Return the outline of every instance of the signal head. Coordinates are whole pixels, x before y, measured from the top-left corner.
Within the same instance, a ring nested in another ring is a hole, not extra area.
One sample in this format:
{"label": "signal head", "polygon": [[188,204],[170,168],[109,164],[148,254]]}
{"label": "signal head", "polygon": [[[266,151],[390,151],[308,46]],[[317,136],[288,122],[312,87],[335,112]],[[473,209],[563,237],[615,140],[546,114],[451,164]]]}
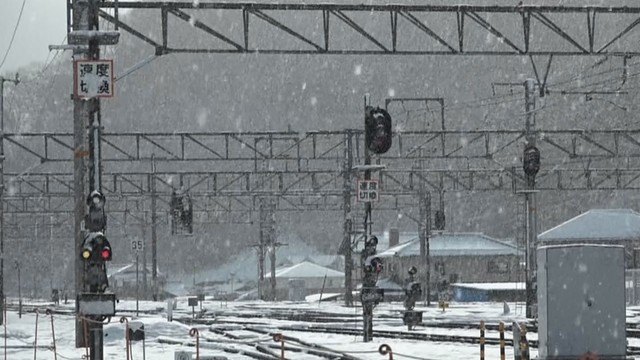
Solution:
{"label": "signal head", "polygon": [[85,261],[110,261],[112,258],[112,252],[111,247],[109,242],[104,235],[100,232],[92,232],[87,235],[84,241],[82,250],[81,251],[81,259]]}
{"label": "signal head", "polygon": [[375,236],[371,236],[366,242],[365,246],[370,247],[368,246],[375,247],[376,247],[378,243],[378,238]]}
{"label": "signal head", "polygon": [[381,273],[383,268],[384,268],[382,265],[382,261],[383,260],[378,257],[374,257],[374,258],[369,259],[364,267],[365,271],[370,273],[373,272],[377,273]]}
{"label": "signal head", "polygon": [[386,110],[378,107],[375,108],[368,106],[365,109],[365,142],[368,149],[377,154],[382,154],[387,152],[390,148],[392,144],[392,121],[390,116]]}
{"label": "signal head", "polygon": [[106,198],[103,193],[97,190],[95,190],[91,192],[87,198],[87,205],[91,207],[101,208],[104,207],[104,206],[106,202]]}
{"label": "signal head", "polygon": [[538,172],[540,168],[540,151],[533,145],[530,144],[525,147],[523,155],[523,170],[527,176],[535,176]]}

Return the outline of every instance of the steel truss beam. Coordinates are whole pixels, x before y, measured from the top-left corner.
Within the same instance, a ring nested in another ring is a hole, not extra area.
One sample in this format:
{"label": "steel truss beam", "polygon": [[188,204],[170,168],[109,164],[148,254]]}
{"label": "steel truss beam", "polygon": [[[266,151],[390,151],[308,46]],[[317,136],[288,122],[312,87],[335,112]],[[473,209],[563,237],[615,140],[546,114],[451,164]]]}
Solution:
{"label": "steel truss beam", "polygon": [[[195,198],[196,222],[250,222],[255,220],[256,199],[262,196],[276,196],[279,211],[338,211],[344,207],[344,157],[349,147],[354,165],[363,164],[362,131],[347,130],[331,132],[178,133],[106,133],[103,142],[103,190],[109,198],[109,212],[124,215],[130,208],[128,202],[138,199],[146,200],[156,189],[162,213],[167,217],[171,192],[181,186]],[[415,197],[422,183],[428,192],[516,191],[526,188],[521,168],[513,166],[513,160],[521,156],[524,132],[520,130],[480,130],[476,131],[428,131],[395,133],[394,148],[378,160],[387,167],[377,175],[382,187],[381,202],[375,205],[377,210],[412,209],[416,207]],[[545,190],[640,190],[640,166],[633,165],[640,161],[640,130],[556,130],[536,132],[545,165],[538,176],[537,189]],[[7,194],[4,204],[6,213],[25,214],[43,213],[54,214],[69,212],[72,207],[73,181],[70,169],[65,170],[73,156],[70,133],[44,133],[40,134],[5,134],[8,145],[7,168],[15,171],[5,175]],[[29,168],[38,163],[56,165],[53,170],[35,172]],[[357,174],[355,168],[348,180],[355,190]],[[150,163],[153,154],[158,170],[152,174]],[[596,167],[595,160],[602,160],[603,166]]]}
{"label": "steel truss beam", "polygon": [[[173,53],[251,53],[274,54],[467,55],[557,55],[635,56],[640,54],[640,44],[637,40],[636,29],[640,23],[640,7],[586,6],[582,7],[525,5],[510,6],[430,5],[298,4],[236,3],[149,2],[118,1],[99,3],[101,17],[153,47],[157,55]],[[177,27],[192,28],[193,34],[208,37],[211,41],[185,41],[171,33]],[[136,19],[158,16],[155,29],[142,29]],[[124,9],[146,12],[145,17],[140,13],[122,17],[116,14]]]}
{"label": "steel truss beam", "polygon": [[[363,132],[359,130],[340,131],[292,132],[256,132],[234,133],[222,132],[200,133],[107,133],[102,136],[102,160],[106,167],[113,166],[120,168],[126,163],[135,164],[135,169],[139,169],[137,162],[150,162],[152,155],[158,164],[175,162],[187,167],[201,168],[204,163],[222,170],[301,172],[312,172],[316,170],[333,170],[343,157],[346,137],[351,137],[354,145],[353,155],[355,163],[363,163]],[[525,130],[448,130],[444,131],[415,131],[394,133],[394,147],[382,157],[381,161],[408,167],[417,161],[434,160],[470,160],[505,160],[512,162],[513,157],[520,155],[525,138]],[[539,130],[533,133],[544,159],[553,161],[583,159],[615,159],[629,166],[628,161],[634,158],[640,159],[640,129],[588,130]],[[7,158],[6,171],[23,171],[25,164],[56,162],[70,163],[73,152],[71,133],[7,133],[4,140],[11,159]]]}
{"label": "steel truss beam", "polygon": [[[147,198],[152,193],[151,182],[155,180],[158,199],[167,213],[173,184],[165,180],[173,177],[182,179],[189,192],[195,199],[195,212],[218,212],[249,211],[256,209],[256,198],[267,196],[278,197],[278,211],[332,211],[342,209],[342,174],[337,170],[332,172],[294,173],[266,172],[199,172],[187,173],[171,172],[151,174],[147,173],[105,173],[103,190],[110,200],[110,212],[126,212],[128,201]],[[430,192],[457,192],[500,191],[516,192],[526,188],[526,181],[519,168],[505,169],[472,169],[386,170],[381,172],[378,177],[381,184],[381,201],[376,208],[381,210],[416,205],[405,199],[413,199],[419,190],[419,185],[422,181]],[[6,174],[13,189],[5,201],[5,211],[19,213],[40,212],[49,213],[66,212],[72,207],[72,192],[69,188],[73,178],[70,174],[35,173],[27,175]],[[541,170],[537,178],[537,189],[550,191],[631,190],[640,190],[640,168],[558,169]],[[272,177],[276,182],[264,181]],[[314,178],[327,181],[313,181]],[[394,199],[400,199],[398,204]]]}

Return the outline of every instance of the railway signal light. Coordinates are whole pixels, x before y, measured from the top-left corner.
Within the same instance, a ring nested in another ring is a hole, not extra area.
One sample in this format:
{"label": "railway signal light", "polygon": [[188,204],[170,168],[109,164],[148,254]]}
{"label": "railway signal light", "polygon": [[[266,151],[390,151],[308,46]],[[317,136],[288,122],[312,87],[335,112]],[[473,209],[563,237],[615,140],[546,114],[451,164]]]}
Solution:
{"label": "railway signal light", "polygon": [[193,203],[189,194],[185,194],[182,190],[178,191],[173,190],[171,197],[170,207],[171,205],[171,228],[172,234],[184,233],[193,234]]}
{"label": "railway signal light", "polygon": [[91,232],[85,237],[80,255],[85,264],[85,271],[84,280],[86,288],[89,292],[100,293],[104,292],[109,285],[106,273],[105,262],[112,260],[112,251],[110,243],[104,235],[100,232]]}
{"label": "railway signal light", "polygon": [[403,323],[408,326],[408,330],[413,329],[415,325],[422,323],[422,312],[414,310],[416,302],[419,300],[422,295],[422,290],[420,282],[414,280],[417,273],[417,268],[413,265],[408,271],[409,276],[406,281],[405,292],[405,298],[404,302],[405,310],[403,317]]}
{"label": "railway signal light", "polygon": [[105,210],[106,198],[100,191],[94,190],[87,198],[87,204],[89,208],[86,220],[86,225],[89,231],[96,232],[103,232],[106,228],[106,222],[107,222]]}
{"label": "railway signal light", "polygon": [[375,258],[371,258],[365,266],[365,271],[368,273],[374,273],[372,272],[378,273],[382,272],[383,268],[383,263],[381,259],[377,257],[373,257]]}
{"label": "railway signal light", "polygon": [[362,252],[362,259],[366,259],[376,253],[376,249],[378,242],[378,240],[376,236],[372,236],[365,240],[364,248]]}
{"label": "railway signal light", "polygon": [[392,121],[390,116],[386,110],[378,107],[374,108],[368,105],[365,109],[365,146],[371,151],[377,154],[382,154],[387,152],[390,148],[392,144]]}
{"label": "railway signal light", "polygon": [[110,261],[112,258],[112,251],[111,246],[109,242],[105,236],[100,232],[93,232],[88,234],[84,240],[83,245],[81,252],[81,259],[88,262],[99,262]]}
{"label": "railway signal light", "polygon": [[527,145],[524,150],[523,157],[523,169],[525,173],[528,177],[535,177],[540,169],[540,151],[535,146],[531,145]]}

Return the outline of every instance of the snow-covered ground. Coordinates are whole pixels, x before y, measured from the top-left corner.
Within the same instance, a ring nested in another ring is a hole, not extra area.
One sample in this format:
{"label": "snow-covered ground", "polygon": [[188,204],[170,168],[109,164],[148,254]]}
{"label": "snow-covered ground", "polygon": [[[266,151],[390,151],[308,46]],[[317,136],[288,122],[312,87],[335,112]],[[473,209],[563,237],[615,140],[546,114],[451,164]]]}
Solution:
{"label": "snow-covered ground", "polygon": [[[212,327],[223,328],[236,336],[232,338],[211,332],[208,324],[197,325],[200,336],[200,355],[212,355],[223,356],[229,359],[251,359],[245,355],[229,353],[229,349],[242,349],[256,353],[255,344],[259,343],[272,347],[273,354],[280,354],[272,337],[266,334],[243,331],[238,324],[250,324],[254,327],[273,332],[347,354],[359,359],[387,359],[388,355],[378,353],[379,345],[386,344],[391,347],[394,359],[468,359],[479,358],[479,345],[471,344],[374,337],[372,342],[364,343],[361,336],[305,332],[294,330],[317,326],[338,326],[351,329],[361,329],[360,317],[362,309],[358,307],[346,307],[340,302],[285,302],[271,303],[258,301],[248,302],[223,302],[211,300],[202,302],[206,318],[218,320]],[[174,360],[176,351],[190,351],[195,353],[195,338],[188,333],[192,327],[177,320],[191,317],[192,308],[187,306],[187,299],[180,299],[173,313],[174,321],[167,321],[166,302],[140,302],[140,310],[146,312],[135,316],[135,301],[121,300],[117,305],[119,316],[104,326],[104,359],[127,359],[125,347],[124,324],[120,322],[120,314],[128,316],[129,321],[140,321],[144,323],[146,334],[146,342],[133,342],[131,359]],[[30,312],[19,318],[17,312],[12,309],[7,313],[6,332],[7,353],[0,355],[0,359],[21,360],[54,359],[51,318],[45,314]],[[524,320],[522,304],[509,303],[510,312],[505,315],[502,303],[452,303],[446,311],[433,307],[416,307],[424,312],[423,323],[466,322],[476,324],[481,320],[494,324],[503,321],[507,324]],[[85,352],[85,348],[75,348],[73,302],[55,307],[61,311],[69,311],[69,314],[53,314],[57,359],[81,359]],[[374,330],[408,331],[402,323],[402,305],[398,303],[382,303],[375,310]],[[477,325],[466,329],[454,329],[418,327],[413,331],[419,333],[479,336]],[[339,317],[335,323],[310,322],[299,319],[284,319],[281,314],[302,315],[306,313]],[[487,359],[499,359],[499,346],[486,344],[485,354]],[[284,355],[290,359],[319,359],[304,352],[289,352]],[[487,330],[486,337],[498,338],[497,331]],[[507,358],[513,358],[513,348],[506,347]],[[535,334],[529,334],[528,339],[536,339]],[[154,312],[160,309],[156,314],[149,314],[145,311]],[[37,345],[35,358],[33,344]],[[532,358],[537,352],[532,348]],[[507,333],[506,338],[510,340],[511,334]],[[299,343],[291,346],[302,347]],[[196,306],[196,313],[201,310]]]}

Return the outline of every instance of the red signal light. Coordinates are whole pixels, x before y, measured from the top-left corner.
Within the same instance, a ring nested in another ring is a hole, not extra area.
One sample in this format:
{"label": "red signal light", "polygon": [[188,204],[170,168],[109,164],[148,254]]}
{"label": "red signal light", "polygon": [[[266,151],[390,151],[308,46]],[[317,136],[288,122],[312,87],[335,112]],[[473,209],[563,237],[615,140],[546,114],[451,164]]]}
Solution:
{"label": "red signal light", "polygon": [[103,260],[111,260],[111,250],[109,249],[103,249],[101,252],[101,256]]}

